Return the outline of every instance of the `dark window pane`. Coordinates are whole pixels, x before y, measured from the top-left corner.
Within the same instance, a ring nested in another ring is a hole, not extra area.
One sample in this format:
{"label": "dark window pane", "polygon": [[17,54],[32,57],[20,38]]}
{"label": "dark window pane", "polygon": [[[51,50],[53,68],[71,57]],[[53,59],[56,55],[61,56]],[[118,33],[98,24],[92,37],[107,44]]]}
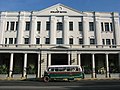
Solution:
{"label": "dark window pane", "polygon": [[16,22],[16,30],[18,30],[18,22]]}
{"label": "dark window pane", "polygon": [[95,44],[95,39],[90,39],[90,44]]}
{"label": "dark window pane", "polygon": [[10,30],[12,30],[13,32],[14,28],[15,22],[11,22],[11,25]]}
{"label": "dark window pane", "polygon": [[50,44],[50,39],[48,38],[46,38],[45,44]]}
{"label": "dark window pane", "polygon": [[9,44],[13,44],[13,38],[9,38]]}
{"label": "dark window pane", "polygon": [[105,31],[109,31],[109,23],[105,23]]}
{"label": "dark window pane", "polygon": [[73,44],[73,38],[69,38],[69,44]]}
{"label": "dark window pane", "polygon": [[58,22],[57,25],[57,30],[63,30],[63,23],[62,22]]}
{"label": "dark window pane", "polygon": [[106,39],[106,45],[110,45],[110,39]]}
{"label": "dark window pane", "polygon": [[80,38],[79,40],[79,44],[83,44],[83,39]]}
{"label": "dark window pane", "polygon": [[7,38],[5,38],[5,44],[7,44]]}
{"label": "dark window pane", "polygon": [[93,22],[89,22],[89,29],[90,31],[94,31],[94,23]]}
{"label": "dark window pane", "polygon": [[7,22],[7,26],[6,30],[9,30],[9,22]]}
{"label": "dark window pane", "polygon": [[69,30],[72,31],[73,31],[73,22],[69,22]]}
{"label": "dark window pane", "polygon": [[63,44],[63,38],[57,38],[57,44]]}
{"label": "dark window pane", "polygon": [[79,22],[79,31],[83,31],[83,23],[81,22]]}
{"label": "dark window pane", "polygon": [[113,31],[113,24],[111,22],[110,25],[111,31]]}
{"label": "dark window pane", "polygon": [[40,44],[40,38],[36,38],[36,44]]}
{"label": "dark window pane", "polygon": [[50,22],[46,22],[46,30],[50,30]]}
{"label": "dark window pane", "polygon": [[26,22],[26,31],[29,31],[30,29],[30,22]]}
{"label": "dark window pane", "polygon": [[37,31],[40,31],[41,26],[41,22],[37,22]]}
{"label": "dark window pane", "polygon": [[101,30],[104,31],[103,22],[101,22]]}
{"label": "dark window pane", "polygon": [[24,40],[24,44],[29,44],[29,38],[25,38]]}

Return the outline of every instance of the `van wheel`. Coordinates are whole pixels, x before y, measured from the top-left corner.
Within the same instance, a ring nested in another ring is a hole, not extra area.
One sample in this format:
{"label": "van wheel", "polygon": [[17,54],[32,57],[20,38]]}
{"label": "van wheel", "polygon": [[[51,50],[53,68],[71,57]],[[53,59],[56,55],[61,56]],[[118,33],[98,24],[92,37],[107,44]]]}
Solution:
{"label": "van wheel", "polygon": [[49,82],[50,78],[47,76],[44,77],[44,82]]}

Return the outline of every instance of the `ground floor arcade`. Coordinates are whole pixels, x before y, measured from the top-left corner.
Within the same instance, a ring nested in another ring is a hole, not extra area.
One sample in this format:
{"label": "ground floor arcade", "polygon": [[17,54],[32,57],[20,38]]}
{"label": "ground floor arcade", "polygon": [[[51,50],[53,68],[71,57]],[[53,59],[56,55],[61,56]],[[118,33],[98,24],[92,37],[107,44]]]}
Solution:
{"label": "ground floor arcade", "polygon": [[6,53],[8,52],[2,53],[0,53],[0,77],[21,78],[21,77],[26,78],[30,78],[30,77],[34,78],[38,77],[36,78],[42,77],[45,69],[46,71],[47,66],[52,65],[78,65],[82,66],[83,69],[86,76],[86,78],[88,74],[89,76],[87,77],[92,78],[97,78],[101,77],[101,78],[105,77],[105,78],[119,77],[120,58],[120,53],[114,52],[116,53],[103,51],[101,52],[93,51],[95,52],[73,51],[75,50],[69,51],[64,51],[55,50],[51,51],[35,51],[19,52],[19,53],[15,51],[16,52],[12,52]]}

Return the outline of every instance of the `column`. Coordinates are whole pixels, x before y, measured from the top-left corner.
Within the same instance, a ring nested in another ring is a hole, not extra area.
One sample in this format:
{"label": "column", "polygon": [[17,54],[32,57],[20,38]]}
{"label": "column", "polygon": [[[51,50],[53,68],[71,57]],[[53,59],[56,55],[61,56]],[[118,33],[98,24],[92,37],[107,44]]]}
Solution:
{"label": "column", "polygon": [[3,44],[4,42],[4,32],[7,26],[6,21],[6,14],[8,13],[4,12],[1,12],[0,17],[0,44]]}
{"label": "column", "polygon": [[19,15],[18,26],[17,39],[17,44],[23,44],[23,39],[25,27],[25,15],[24,17],[25,13],[26,12],[20,12]]}
{"label": "column", "polygon": [[45,51],[41,51],[41,78],[44,74],[44,72],[47,68],[47,52]]}
{"label": "column", "polygon": [[31,25],[30,32],[30,44],[36,44],[36,40],[35,35],[37,30],[37,26],[36,17],[32,15],[31,20],[30,24],[31,23],[30,27]]}
{"label": "column", "polygon": [[96,77],[95,74],[96,74],[95,71],[95,57],[93,53],[92,56],[92,77],[95,78]]}
{"label": "column", "polygon": [[39,78],[41,74],[40,70],[41,68],[40,55],[40,53],[38,53],[38,67],[37,74],[37,78]]}
{"label": "column", "polygon": [[109,78],[109,63],[108,58],[108,54],[106,54],[106,77]]}
{"label": "column", "polygon": [[56,20],[55,16],[51,16],[50,25],[50,44],[56,44]]}
{"label": "column", "polygon": [[78,54],[78,65],[81,66],[81,54]]}
{"label": "column", "polygon": [[69,20],[68,16],[64,16],[64,23],[63,28],[64,26],[63,33],[63,37],[64,39],[63,40],[64,44],[69,44],[69,36],[68,38],[69,32]]}
{"label": "column", "polygon": [[71,61],[70,57],[71,57],[70,53],[68,53],[68,65],[71,65]]}
{"label": "column", "polygon": [[48,56],[48,66],[52,65],[51,64],[51,53],[49,53]]}
{"label": "column", "polygon": [[28,77],[26,76],[27,74],[27,69],[26,71],[27,67],[27,53],[25,53],[24,56],[24,64],[23,73],[23,77]]}
{"label": "column", "polygon": [[114,29],[115,33],[116,45],[120,45],[120,29],[119,24],[120,26],[119,21],[120,20],[115,20],[114,23],[114,27],[115,31]]}
{"label": "column", "polygon": [[10,64],[9,73],[9,77],[12,77],[13,69],[13,55],[15,54],[11,53],[10,58]]}
{"label": "column", "polygon": [[89,33],[88,34],[89,28],[89,22],[87,18],[85,17],[83,17],[83,39],[84,45],[89,45],[89,40],[88,36],[90,35],[88,35]]}
{"label": "column", "polygon": [[96,41],[97,45],[102,45],[101,30],[101,24],[99,20],[98,19],[97,17],[96,19],[96,23],[95,21],[96,25],[96,32],[95,30],[96,34],[95,37],[96,35]]}

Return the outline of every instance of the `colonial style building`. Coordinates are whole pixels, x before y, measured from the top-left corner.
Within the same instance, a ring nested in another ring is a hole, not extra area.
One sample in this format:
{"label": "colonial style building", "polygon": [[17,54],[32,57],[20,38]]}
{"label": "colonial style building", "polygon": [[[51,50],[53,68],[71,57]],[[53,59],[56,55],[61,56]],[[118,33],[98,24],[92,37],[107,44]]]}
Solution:
{"label": "colonial style building", "polygon": [[87,77],[92,78],[115,77],[119,76],[120,58],[120,34],[119,13],[113,12],[84,12],[73,9],[62,4],[57,4],[42,10],[38,11],[22,11],[18,12],[2,11],[0,13],[0,77],[8,77],[12,78],[27,77],[27,78],[32,77],[42,77],[45,69],[50,65],[81,65]]}

